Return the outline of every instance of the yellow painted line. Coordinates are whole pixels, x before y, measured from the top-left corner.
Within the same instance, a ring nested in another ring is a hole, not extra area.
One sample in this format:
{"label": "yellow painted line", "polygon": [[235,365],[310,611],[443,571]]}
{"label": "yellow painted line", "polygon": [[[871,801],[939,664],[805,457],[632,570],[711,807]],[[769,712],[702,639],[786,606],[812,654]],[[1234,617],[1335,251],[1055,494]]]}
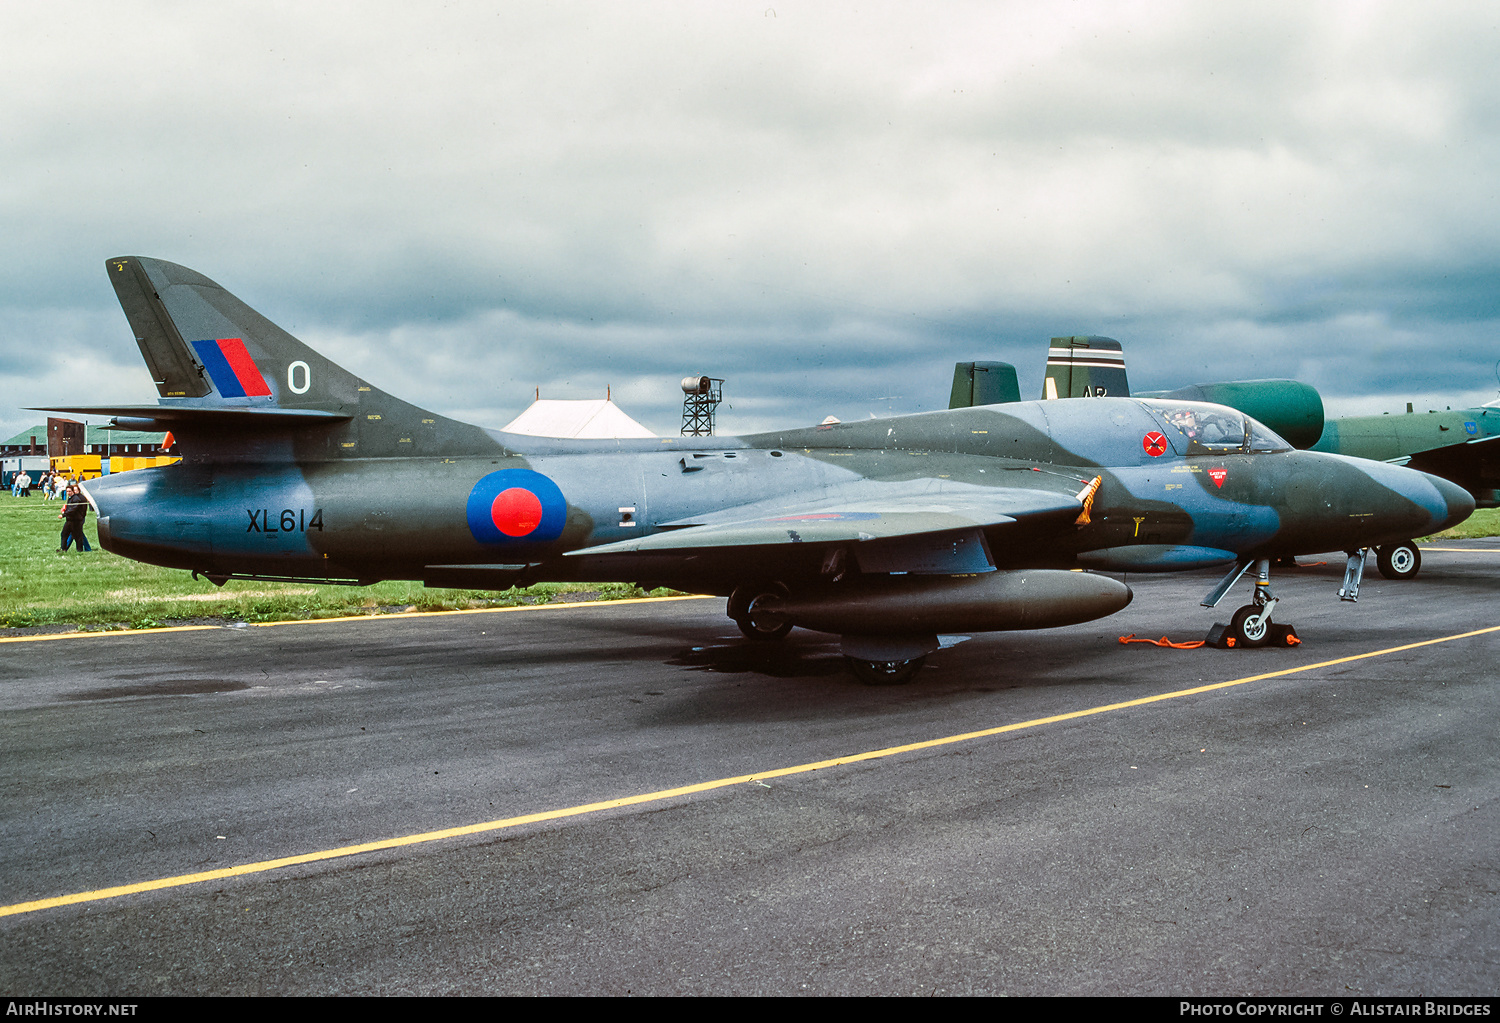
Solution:
{"label": "yellow painted line", "polygon": [[14,904],[0,907],[1,917],[274,870],[285,867],[502,830],[528,824],[574,817],[611,809],[656,802],[762,780],[790,776],[909,753],[1165,701],[1497,632],[1500,625],[1468,632],[1241,678],[974,731],[792,766],[503,819],[346,846],[212,870]]}
{"label": "yellow painted line", "polygon": [[432,612],[403,612],[375,615],[358,615],[327,618],[248,623],[258,627],[272,627],[296,625],[312,625],[342,622],[382,620],[397,618],[427,617],[561,609],[568,608],[596,607],[691,600],[714,599],[712,595],[682,595],[662,597],[628,598],[624,599],[551,603],[488,608],[461,609]]}
{"label": "yellow painted line", "polygon": [[[420,612],[401,612],[386,614],[369,614],[315,619],[246,623],[259,627],[269,627],[291,625],[310,625],[340,622],[385,620],[395,618],[431,617],[518,611],[549,610],[691,600],[714,599],[713,595],[681,595],[675,596],[549,603],[503,607]],[[180,632],[225,629],[224,625],[195,625],[189,626],[85,632],[86,631],[15,637],[0,637],[0,643],[25,643],[112,636],[136,636]]]}
{"label": "yellow painted line", "polygon": [[1418,549],[1425,551],[1460,552],[1469,553],[1485,553],[1500,554],[1500,547],[1490,548],[1458,548],[1431,546],[1422,546]]}
{"label": "yellow painted line", "polygon": [[0,637],[0,643],[24,643],[86,638],[151,634],[194,631],[223,628],[222,626],[204,625],[171,627],[147,629],[98,631],[88,632],[83,631],[29,636],[9,637]]}

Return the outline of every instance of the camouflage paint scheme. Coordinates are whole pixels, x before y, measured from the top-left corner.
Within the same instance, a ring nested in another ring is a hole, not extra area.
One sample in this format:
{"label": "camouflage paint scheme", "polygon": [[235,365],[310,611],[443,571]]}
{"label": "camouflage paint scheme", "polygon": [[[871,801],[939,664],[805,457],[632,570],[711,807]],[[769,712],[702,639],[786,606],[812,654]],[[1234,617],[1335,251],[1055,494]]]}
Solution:
{"label": "camouflage paint scheme", "polygon": [[[1259,421],[1299,449],[1312,448],[1324,428],[1324,409],[1319,393],[1309,385],[1286,379],[1263,379],[1195,384],[1168,391],[1133,392],[1130,388],[1121,344],[1113,338],[1092,335],[1051,338],[1048,350],[1043,398],[1058,398],[1104,396],[1172,399],[1225,405],[1238,410]],[[957,387],[949,407],[960,407]]]}
{"label": "camouflage paint scheme", "polygon": [[1345,417],[1326,420],[1321,437],[1311,450],[1333,452],[1404,465],[1459,483],[1475,497],[1479,508],[1500,506],[1495,493],[1500,480],[1500,408],[1488,406],[1413,414],[1409,405],[1407,414]]}
{"label": "camouflage paint scheme", "polygon": [[[177,465],[105,477],[87,484],[104,547],[140,561],[195,571],[220,584],[229,577],[367,582],[391,578],[488,590],[540,580],[628,581],[731,596],[730,612],[747,632],[780,635],[793,623],[838,632],[855,663],[907,663],[936,647],[935,632],[1066,624],[1111,614],[1130,601],[1130,588],[1107,576],[1067,570],[1083,567],[1165,570],[1373,545],[1441,529],[1469,515],[1474,503],[1463,489],[1408,469],[1291,447],[1243,415],[1218,406],[1105,397],[976,407],[735,437],[578,441],[512,435],[459,422],[407,404],[326,360],[199,273],[161,260],[122,256],[106,266],[159,391],[158,404],[55,410],[113,416],[121,427],[172,430],[184,459]],[[1184,416],[1242,431],[1211,449],[1172,422]]]}
{"label": "camouflage paint scheme", "polygon": [[[1500,447],[1486,442],[1500,435],[1500,407],[1487,406],[1414,415],[1409,403],[1406,416],[1385,415],[1326,418],[1321,396],[1311,385],[1287,379],[1256,379],[1194,384],[1168,391],[1131,392],[1120,343],[1100,336],[1052,337],[1048,351],[1044,396],[1061,398],[1103,395],[1207,402],[1232,407],[1261,422],[1296,447],[1405,465],[1455,482],[1470,492],[1480,508],[1500,505],[1495,488],[1500,485]],[[972,366],[1011,367],[993,363],[959,363],[950,408],[977,404],[959,386],[967,366],[969,378],[978,379]],[[1015,400],[995,396],[994,401]]]}

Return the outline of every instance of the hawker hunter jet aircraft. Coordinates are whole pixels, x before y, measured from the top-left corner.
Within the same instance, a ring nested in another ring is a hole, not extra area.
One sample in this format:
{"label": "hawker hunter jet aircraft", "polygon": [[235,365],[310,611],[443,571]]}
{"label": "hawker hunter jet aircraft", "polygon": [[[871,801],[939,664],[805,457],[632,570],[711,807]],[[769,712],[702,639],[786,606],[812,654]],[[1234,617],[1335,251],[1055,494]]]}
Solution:
{"label": "hawker hunter jet aircraft", "polygon": [[[120,427],[172,431],[184,457],[179,464],[104,477],[86,484],[104,547],[129,558],[193,571],[220,585],[229,578],[365,583],[391,578],[490,590],[542,580],[624,581],[726,595],[728,615],[753,639],[779,639],[795,626],[837,634],[856,674],[870,683],[905,681],[946,633],[1039,628],[1089,621],[1121,610],[1132,597],[1124,582],[1083,569],[1158,571],[1229,565],[1219,597],[1254,565],[1254,601],[1236,612],[1232,629],[1245,646],[1273,636],[1269,565],[1276,557],[1337,549],[1361,552],[1371,545],[1445,528],[1469,515],[1475,504],[1465,490],[1411,469],[1298,450],[1243,413],[1212,404],[1108,397],[984,406],[727,438],[548,439],[483,429],[408,405],[315,353],[205,276],[157,258],[109,259],[106,268],[160,393],[156,404],[54,410],[113,416]],[[1358,588],[1352,559],[1345,597]]]}

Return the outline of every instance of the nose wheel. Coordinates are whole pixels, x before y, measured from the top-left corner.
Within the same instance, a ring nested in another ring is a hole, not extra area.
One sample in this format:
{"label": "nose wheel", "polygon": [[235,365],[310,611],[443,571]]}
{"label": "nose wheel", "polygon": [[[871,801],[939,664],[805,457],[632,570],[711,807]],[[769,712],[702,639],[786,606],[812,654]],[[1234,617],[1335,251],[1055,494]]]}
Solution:
{"label": "nose wheel", "polygon": [[1229,630],[1237,646],[1251,648],[1263,646],[1268,642],[1272,626],[1269,613],[1261,607],[1252,604],[1238,608],[1231,620]]}
{"label": "nose wheel", "polygon": [[1254,587],[1252,603],[1239,608],[1231,619],[1230,632],[1238,646],[1252,648],[1264,646],[1270,641],[1273,633],[1271,614],[1279,601],[1271,592],[1269,580],[1270,564],[1269,559],[1261,559],[1254,562],[1257,575]]}
{"label": "nose wheel", "polygon": [[1256,572],[1256,579],[1251,603],[1237,609],[1228,625],[1216,623],[1205,641],[1209,645],[1224,648],[1257,648],[1272,644],[1287,646],[1297,645],[1301,642],[1292,626],[1275,624],[1272,620],[1272,614],[1280,599],[1272,593],[1269,580],[1270,568],[1269,558],[1243,562],[1232,569],[1204,602],[1204,606],[1214,606],[1253,564]]}

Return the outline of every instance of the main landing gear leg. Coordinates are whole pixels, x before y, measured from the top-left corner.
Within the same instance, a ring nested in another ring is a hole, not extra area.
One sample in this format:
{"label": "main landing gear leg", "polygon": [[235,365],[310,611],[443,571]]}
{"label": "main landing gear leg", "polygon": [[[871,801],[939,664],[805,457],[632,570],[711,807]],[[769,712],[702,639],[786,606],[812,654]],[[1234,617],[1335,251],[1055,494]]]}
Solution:
{"label": "main landing gear leg", "polygon": [[1237,609],[1228,626],[1217,623],[1207,639],[1210,645],[1225,647],[1259,647],[1274,642],[1280,645],[1296,645],[1299,641],[1292,626],[1272,624],[1272,614],[1279,602],[1270,585],[1270,559],[1246,559],[1236,565],[1203,602],[1204,606],[1214,607],[1252,566],[1256,572],[1252,603]]}
{"label": "main landing gear leg", "polygon": [[1347,558],[1345,575],[1338,595],[1342,601],[1357,602],[1359,589],[1367,558],[1368,548],[1362,548],[1356,551],[1346,551]]}

